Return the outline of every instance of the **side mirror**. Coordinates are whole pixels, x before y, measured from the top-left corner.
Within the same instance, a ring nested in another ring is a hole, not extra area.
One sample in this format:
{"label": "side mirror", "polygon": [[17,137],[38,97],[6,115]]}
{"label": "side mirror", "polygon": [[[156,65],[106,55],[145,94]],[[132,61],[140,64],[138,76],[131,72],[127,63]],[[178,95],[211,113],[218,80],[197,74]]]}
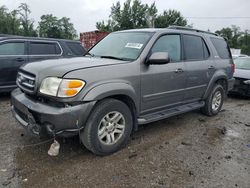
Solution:
{"label": "side mirror", "polygon": [[170,58],[169,57],[168,52],[155,52],[154,54],[153,52],[146,63],[149,64],[157,64],[161,65],[162,64],[166,64],[170,62]]}

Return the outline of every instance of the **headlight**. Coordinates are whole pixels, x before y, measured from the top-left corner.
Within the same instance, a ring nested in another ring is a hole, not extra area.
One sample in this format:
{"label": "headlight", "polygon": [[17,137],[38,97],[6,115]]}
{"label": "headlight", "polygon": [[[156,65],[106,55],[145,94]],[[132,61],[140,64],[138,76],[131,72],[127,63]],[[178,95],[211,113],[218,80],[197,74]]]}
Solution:
{"label": "headlight", "polygon": [[85,86],[85,82],[81,80],[71,79],[62,79],[54,77],[48,77],[43,80],[41,85],[40,90],[41,93],[53,96],[62,97],[72,97],[78,94],[83,87]]}
{"label": "headlight", "polygon": [[246,80],[245,82],[244,80],[244,83],[250,85],[250,80]]}
{"label": "headlight", "polygon": [[49,78],[45,78],[42,82],[41,86],[40,87],[40,91],[41,93],[53,96],[57,96],[57,92],[60,84],[62,80],[62,79],[54,77],[47,77]]}

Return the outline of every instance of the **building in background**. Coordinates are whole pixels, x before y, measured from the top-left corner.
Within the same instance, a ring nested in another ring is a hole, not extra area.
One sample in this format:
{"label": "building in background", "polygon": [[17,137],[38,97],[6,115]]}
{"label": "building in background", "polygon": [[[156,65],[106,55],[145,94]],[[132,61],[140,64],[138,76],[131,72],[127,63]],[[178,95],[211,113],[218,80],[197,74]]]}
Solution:
{"label": "building in background", "polygon": [[89,49],[93,46],[99,41],[109,34],[109,32],[103,32],[96,30],[97,31],[84,32],[80,33],[80,40],[81,44],[85,47],[83,48]]}

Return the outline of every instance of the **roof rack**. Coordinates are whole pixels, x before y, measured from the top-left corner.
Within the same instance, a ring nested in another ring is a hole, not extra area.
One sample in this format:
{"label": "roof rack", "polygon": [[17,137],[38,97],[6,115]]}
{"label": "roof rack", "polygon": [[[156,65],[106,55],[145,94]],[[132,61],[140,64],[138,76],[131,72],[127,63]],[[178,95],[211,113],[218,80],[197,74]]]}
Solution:
{"label": "roof rack", "polygon": [[169,29],[174,29],[183,30],[197,32],[209,34],[217,36],[220,36],[218,34],[207,31],[200,30],[187,27],[172,25],[167,28]]}

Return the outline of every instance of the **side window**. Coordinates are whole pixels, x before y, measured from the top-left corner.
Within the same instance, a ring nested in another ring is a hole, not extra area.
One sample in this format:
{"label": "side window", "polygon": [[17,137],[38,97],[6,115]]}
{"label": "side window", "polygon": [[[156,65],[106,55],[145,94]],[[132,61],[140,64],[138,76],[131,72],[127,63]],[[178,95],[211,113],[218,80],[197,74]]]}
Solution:
{"label": "side window", "polygon": [[206,59],[210,56],[207,46],[202,38],[198,36],[188,35],[183,35],[184,46],[185,56],[185,60],[201,60]]}
{"label": "side window", "polygon": [[72,55],[84,55],[86,52],[83,47],[82,47],[80,43],[72,42],[66,42],[67,45],[72,53]]}
{"label": "side window", "polygon": [[181,59],[181,46],[180,35],[167,35],[160,37],[156,42],[151,50],[152,54],[154,52],[168,52],[169,56],[172,62],[173,61],[180,61]]}
{"label": "side window", "polygon": [[0,55],[24,55],[25,53],[25,46],[24,42],[9,42],[7,43],[3,43],[1,44],[0,42]]}
{"label": "side window", "polygon": [[32,55],[60,55],[61,51],[57,43],[51,42],[30,42],[29,50],[29,54]]}
{"label": "side window", "polygon": [[230,59],[231,57],[230,49],[229,48],[225,40],[216,38],[211,38],[211,40],[220,58],[225,59]]}

